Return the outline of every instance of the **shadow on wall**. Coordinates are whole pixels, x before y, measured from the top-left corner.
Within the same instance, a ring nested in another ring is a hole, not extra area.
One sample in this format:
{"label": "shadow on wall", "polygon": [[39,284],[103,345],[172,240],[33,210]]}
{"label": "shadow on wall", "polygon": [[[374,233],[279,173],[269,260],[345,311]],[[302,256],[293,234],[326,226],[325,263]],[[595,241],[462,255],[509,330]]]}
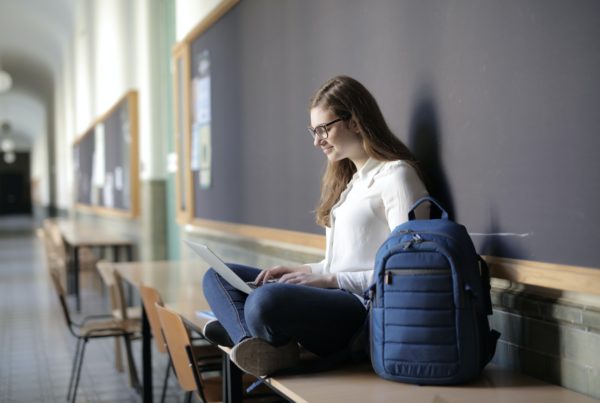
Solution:
{"label": "shadow on wall", "polygon": [[[546,312],[540,312],[541,308],[537,301],[533,301],[528,292],[511,288],[495,291],[493,297],[495,311],[492,317],[492,327],[501,332],[501,336],[496,353],[492,362],[502,367],[522,372],[555,384],[565,385],[564,375],[561,368],[561,343],[559,326],[556,320],[552,320]],[[435,99],[430,89],[425,87],[417,94],[410,120],[408,145],[420,164],[430,194],[440,201],[449,214],[451,219],[455,219],[455,208],[453,196],[442,161],[442,135],[438,121]],[[490,204],[489,217],[489,224],[484,235],[473,238],[479,254],[501,257],[523,258],[525,254],[522,238],[501,236],[505,231],[495,206]],[[546,310],[552,309],[556,301],[546,300]]]}
{"label": "shadow on wall", "polygon": [[[414,105],[410,120],[409,133],[409,147],[415,156],[425,177],[425,183],[428,189],[429,193],[439,201],[453,220],[455,216],[455,212],[453,198],[441,160],[441,148],[440,139],[441,135],[438,124],[438,118],[434,100],[430,90],[421,90],[417,96],[417,100]],[[431,210],[436,214],[438,214],[436,208]]]}
{"label": "shadow on wall", "polygon": [[[453,193],[450,187],[442,161],[443,150],[441,140],[443,136],[439,127],[435,99],[430,88],[424,86],[417,94],[410,120],[408,140],[408,145],[415,156],[425,177],[426,185],[431,195],[439,201],[449,214],[451,219],[455,219],[455,209]],[[526,251],[523,245],[524,239],[518,236],[502,236],[505,232],[498,215],[496,206],[490,201],[489,210],[489,223],[484,233],[477,236],[472,236],[478,253],[497,257],[526,258]],[[438,209],[432,209],[432,213],[439,215]]]}

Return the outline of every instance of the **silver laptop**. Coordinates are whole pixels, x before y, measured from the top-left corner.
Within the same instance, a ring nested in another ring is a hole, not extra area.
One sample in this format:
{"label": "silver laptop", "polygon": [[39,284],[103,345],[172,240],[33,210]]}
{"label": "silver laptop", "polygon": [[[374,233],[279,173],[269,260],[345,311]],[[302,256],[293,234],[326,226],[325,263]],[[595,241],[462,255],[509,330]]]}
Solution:
{"label": "silver laptop", "polygon": [[257,286],[252,282],[246,282],[243,280],[232,270],[206,245],[196,242],[184,239],[183,241],[195,252],[210,266],[228,282],[237,289],[249,295]]}

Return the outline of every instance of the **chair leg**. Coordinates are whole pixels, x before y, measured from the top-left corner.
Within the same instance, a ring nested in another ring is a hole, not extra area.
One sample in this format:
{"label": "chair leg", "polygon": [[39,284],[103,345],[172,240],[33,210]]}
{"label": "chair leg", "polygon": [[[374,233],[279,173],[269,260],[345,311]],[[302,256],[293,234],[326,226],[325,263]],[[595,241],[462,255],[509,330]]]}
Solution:
{"label": "chair leg", "polygon": [[190,391],[186,393],[185,398],[185,402],[187,403],[191,403],[192,399],[192,394],[194,394]]}
{"label": "chair leg", "polygon": [[84,339],[83,342],[79,359],[78,367],[73,391],[72,396],[71,402],[74,403],[76,399],[77,391],[79,383],[82,367],[85,350],[87,343],[88,339]]}
{"label": "chair leg", "polygon": [[192,351],[192,347],[188,344],[185,348],[188,357],[188,361],[189,365],[192,369],[194,375],[196,386],[196,392],[198,396],[202,402],[207,402],[204,392],[202,382],[199,371],[197,365],[194,361],[195,359]]}
{"label": "chair leg", "polygon": [[161,399],[161,403],[164,403],[166,395],[167,385],[168,387],[168,381],[172,364],[170,356],[168,358],[168,362],[162,390]]}
{"label": "chair leg", "polygon": [[[119,338],[115,338],[115,367],[118,372],[123,372],[124,370],[122,350],[121,346],[121,342]],[[115,286],[113,285],[107,288],[110,295],[110,304],[112,310],[117,306],[117,300]]]}
{"label": "chair leg", "polygon": [[124,370],[123,362],[121,345],[121,341],[117,338],[115,338],[115,367],[118,372],[123,372]]}
{"label": "chair leg", "polygon": [[128,335],[123,337],[125,344],[129,373],[130,385],[136,389],[140,389],[140,384],[138,376],[137,371],[133,357],[131,346],[131,341]]}
{"label": "chair leg", "polygon": [[81,339],[77,339],[76,349],[73,361],[71,373],[66,400],[70,400],[74,378],[76,370],[78,359],[79,354],[82,341]]}

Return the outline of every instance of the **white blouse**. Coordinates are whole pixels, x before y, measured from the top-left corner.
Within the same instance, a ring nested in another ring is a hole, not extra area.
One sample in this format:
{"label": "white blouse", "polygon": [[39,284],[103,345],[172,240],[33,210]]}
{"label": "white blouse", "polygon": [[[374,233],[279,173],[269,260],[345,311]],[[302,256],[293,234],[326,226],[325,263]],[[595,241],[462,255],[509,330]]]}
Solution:
{"label": "white blouse", "polygon": [[[370,158],[360,170],[356,172],[337,202],[332,208],[330,218],[330,227],[326,227],[326,251],[324,260],[318,263],[308,264],[314,273],[335,273],[340,288],[360,295],[371,285],[376,252],[396,226],[408,220],[408,213],[411,206],[420,198],[427,195],[426,189],[414,168],[405,161],[380,161]],[[429,210],[428,204],[424,203],[416,212],[417,218],[428,218]]]}

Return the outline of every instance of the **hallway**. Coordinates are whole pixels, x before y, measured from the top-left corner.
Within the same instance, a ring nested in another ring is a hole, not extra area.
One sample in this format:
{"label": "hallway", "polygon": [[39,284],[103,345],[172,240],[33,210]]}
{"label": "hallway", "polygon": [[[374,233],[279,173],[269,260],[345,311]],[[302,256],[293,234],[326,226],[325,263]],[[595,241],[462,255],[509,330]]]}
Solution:
{"label": "hallway", "polygon": [[[75,341],[66,328],[58,302],[45,266],[43,246],[36,237],[34,221],[27,217],[0,218],[0,402],[64,402],[66,394],[74,351]],[[86,353],[81,381],[78,393],[78,402],[140,402],[140,398],[129,385],[126,372],[118,373],[114,365],[114,345],[112,340],[94,340],[89,343]],[[108,308],[102,293],[101,281],[97,273],[85,273],[82,282],[82,316],[107,312]],[[155,397],[159,398],[166,361],[164,356],[154,353]],[[182,396],[172,376],[167,401],[181,401]],[[134,351],[138,368],[140,364],[140,342],[134,342]]]}

